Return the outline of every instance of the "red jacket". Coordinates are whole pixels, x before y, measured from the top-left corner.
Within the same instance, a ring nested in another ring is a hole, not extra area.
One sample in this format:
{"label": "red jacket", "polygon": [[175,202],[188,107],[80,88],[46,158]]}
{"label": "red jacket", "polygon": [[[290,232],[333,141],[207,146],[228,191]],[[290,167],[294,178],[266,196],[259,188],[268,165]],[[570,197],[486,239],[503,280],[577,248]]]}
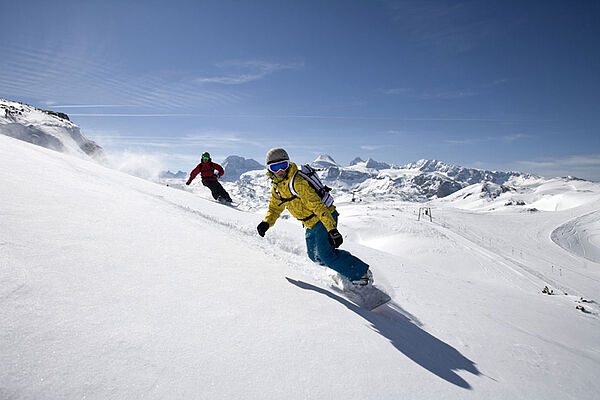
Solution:
{"label": "red jacket", "polygon": [[[208,162],[201,162],[192,172],[191,170],[190,176],[187,182],[190,183],[193,181],[198,174],[201,174],[202,182],[209,181],[215,181],[219,178],[223,176],[224,172],[223,168],[220,165],[209,160]],[[216,169],[217,173],[214,173]]]}

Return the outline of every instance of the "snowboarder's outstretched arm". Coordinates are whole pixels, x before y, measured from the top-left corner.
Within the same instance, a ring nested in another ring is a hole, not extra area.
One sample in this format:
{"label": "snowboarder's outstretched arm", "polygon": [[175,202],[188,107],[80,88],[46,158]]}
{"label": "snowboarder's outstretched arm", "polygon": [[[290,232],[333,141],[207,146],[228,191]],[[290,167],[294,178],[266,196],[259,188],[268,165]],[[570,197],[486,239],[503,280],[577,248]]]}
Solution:
{"label": "snowboarder's outstretched arm", "polygon": [[201,171],[201,167],[199,163],[195,169],[191,171],[190,176],[187,181],[185,185],[189,185]]}
{"label": "snowboarder's outstretched arm", "polygon": [[274,189],[271,190],[271,196],[267,213],[265,219],[261,222],[257,228],[260,236],[264,236],[264,233],[272,226],[273,226],[285,208],[285,205],[281,201],[279,197],[276,193]]}

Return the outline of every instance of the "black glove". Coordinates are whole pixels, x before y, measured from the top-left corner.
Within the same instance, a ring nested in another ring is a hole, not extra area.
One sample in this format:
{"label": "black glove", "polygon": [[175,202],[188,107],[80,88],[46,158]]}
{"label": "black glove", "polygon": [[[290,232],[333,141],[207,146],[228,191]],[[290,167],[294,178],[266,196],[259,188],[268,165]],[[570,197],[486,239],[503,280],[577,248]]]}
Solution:
{"label": "black glove", "polygon": [[332,229],[332,230],[328,232],[328,238],[329,242],[334,248],[338,248],[343,242],[343,238],[342,236],[337,229]]}
{"label": "black glove", "polygon": [[263,221],[257,226],[257,230],[260,236],[263,237],[270,226],[268,222]]}
{"label": "black glove", "polygon": [[190,185],[191,182],[187,181],[189,182],[186,182],[186,185]]}

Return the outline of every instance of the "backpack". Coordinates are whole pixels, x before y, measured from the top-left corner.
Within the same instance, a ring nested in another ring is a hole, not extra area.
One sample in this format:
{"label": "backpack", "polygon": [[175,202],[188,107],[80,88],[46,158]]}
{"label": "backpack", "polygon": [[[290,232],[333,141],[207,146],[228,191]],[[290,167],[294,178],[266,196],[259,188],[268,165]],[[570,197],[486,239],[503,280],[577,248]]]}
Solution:
{"label": "backpack", "polygon": [[293,186],[296,175],[299,175],[304,178],[315,191],[320,198],[322,203],[327,207],[331,206],[334,201],[334,197],[330,194],[331,188],[323,184],[316,172],[310,165],[306,164],[301,165],[294,175],[290,180],[289,185],[289,189],[293,196],[300,198],[298,194],[295,190]]}

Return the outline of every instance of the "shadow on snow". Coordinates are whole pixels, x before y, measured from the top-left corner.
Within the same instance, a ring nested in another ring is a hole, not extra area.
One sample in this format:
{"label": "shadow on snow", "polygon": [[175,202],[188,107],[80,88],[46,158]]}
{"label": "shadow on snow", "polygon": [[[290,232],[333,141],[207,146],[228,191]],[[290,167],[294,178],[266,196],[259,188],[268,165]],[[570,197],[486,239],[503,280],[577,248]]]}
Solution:
{"label": "shadow on snow", "polygon": [[419,327],[419,323],[413,322],[400,311],[396,310],[390,305],[383,306],[372,312],[357,306],[344,298],[324,289],[305,282],[295,280],[285,277],[290,283],[300,288],[317,292],[337,301],[369,322],[374,330],[389,340],[394,346],[398,350],[413,361],[437,376],[453,384],[466,389],[473,389],[468,383],[454,371],[459,370],[465,370],[477,376],[481,375],[474,362],[465,357],[453,347],[438,339]]}

